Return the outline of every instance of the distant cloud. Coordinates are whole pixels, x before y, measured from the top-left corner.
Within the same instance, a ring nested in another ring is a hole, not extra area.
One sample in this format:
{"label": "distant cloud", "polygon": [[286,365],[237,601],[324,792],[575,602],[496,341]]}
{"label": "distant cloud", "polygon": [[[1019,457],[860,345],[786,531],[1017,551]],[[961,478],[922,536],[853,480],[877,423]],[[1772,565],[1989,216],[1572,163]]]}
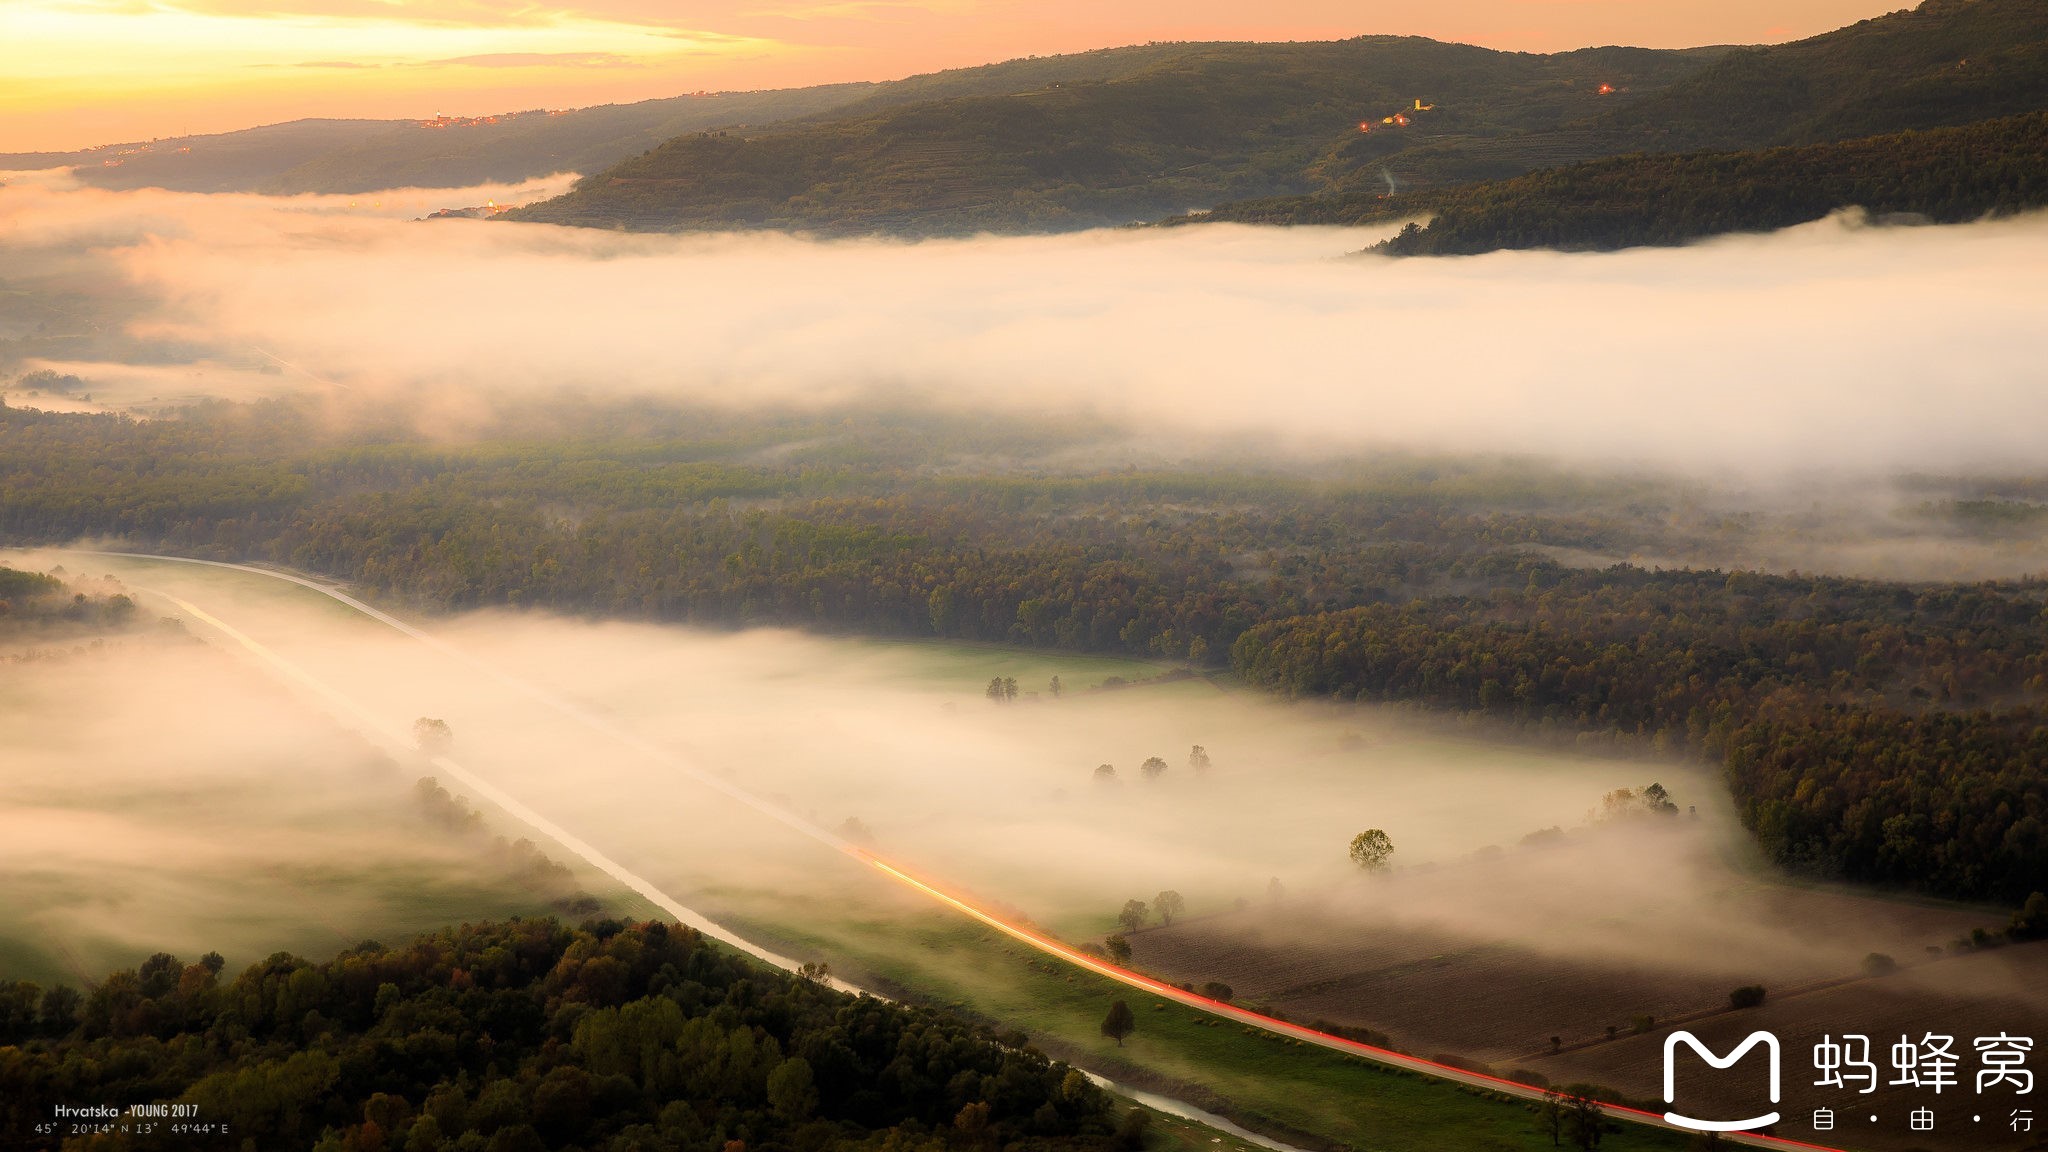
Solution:
{"label": "distant cloud", "polygon": [[509,52],[479,54],[426,61],[421,66],[453,65],[492,68],[545,67],[607,68],[636,66],[641,62],[632,56],[609,52]]}
{"label": "distant cloud", "polygon": [[333,69],[374,69],[384,66],[379,64],[342,60],[329,60],[327,61],[302,61],[291,66],[300,68]]}

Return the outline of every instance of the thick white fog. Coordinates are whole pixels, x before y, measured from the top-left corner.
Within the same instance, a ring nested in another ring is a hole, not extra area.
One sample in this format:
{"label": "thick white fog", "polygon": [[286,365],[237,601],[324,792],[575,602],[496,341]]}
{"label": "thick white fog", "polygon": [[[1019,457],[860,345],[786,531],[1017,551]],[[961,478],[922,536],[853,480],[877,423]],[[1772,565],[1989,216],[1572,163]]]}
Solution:
{"label": "thick white fog", "polygon": [[[1397,446],[1760,470],[2039,466],[2048,455],[2038,329],[2048,310],[2048,215],[1953,227],[1866,227],[1853,213],[1773,235],[1612,254],[1507,253],[1459,259],[1346,258],[1378,237],[1373,231],[1219,226],[911,243],[766,235],[653,236],[476,221],[412,222],[423,207],[536,197],[540,188],[287,199],[82,190],[43,176],[0,187],[0,246],[20,270],[62,259],[67,284],[100,278],[142,298],[133,331],[229,358],[274,357],[297,383],[436,401],[572,386],[736,404],[841,402],[879,396],[970,408],[1100,412],[1150,432],[1267,432],[1322,447]],[[117,369],[69,364],[89,379]]]}

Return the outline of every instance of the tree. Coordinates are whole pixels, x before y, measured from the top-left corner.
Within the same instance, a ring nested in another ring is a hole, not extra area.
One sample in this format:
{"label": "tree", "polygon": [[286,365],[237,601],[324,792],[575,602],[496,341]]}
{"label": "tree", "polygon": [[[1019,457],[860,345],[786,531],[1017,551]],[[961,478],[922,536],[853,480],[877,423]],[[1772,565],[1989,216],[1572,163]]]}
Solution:
{"label": "tree", "polygon": [[1099,783],[1115,783],[1117,776],[1116,771],[1113,765],[1108,763],[1102,763],[1094,770],[1093,777]]}
{"label": "tree", "polygon": [[1141,770],[1147,779],[1155,779],[1168,768],[1168,763],[1162,758],[1157,756],[1147,757],[1141,766]]}
{"label": "tree", "polygon": [[1228,984],[1216,981],[1208,981],[1202,987],[1202,994],[1210,999],[1226,1003],[1231,1001],[1234,996],[1234,989]]}
{"label": "tree", "polygon": [[1573,1086],[1565,1090],[1568,1096],[1564,1121],[1565,1135],[1579,1148],[1588,1152],[1598,1147],[1607,1127],[1604,1117],[1604,1109],[1591,1094],[1591,1089],[1586,1086]]}
{"label": "tree", "polygon": [[1051,696],[1056,699],[1060,698],[1063,693],[1063,687],[1061,679],[1058,675],[1054,675],[1050,678],[1049,687],[1049,691]]}
{"label": "tree", "polygon": [[1014,701],[1018,695],[1018,688],[1014,677],[1002,677],[1001,684],[1004,702]]}
{"label": "tree", "polygon": [[1211,767],[1212,761],[1203,745],[1193,745],[1188,760],[1188,767],[1197,772],[1205,772]]}
{"label": "tree", "polygon": [[445,1140],[441,1126],[436,1117],[430,1114],[423,1114],[411,1126],[403,1146],[405,1152],[440,1152],[445,1145]]}
{"label": "tree", "polygon": [[1270,877],[1267,889],[1267,898],[1270,903],[1279,904],[1285,900],[1285,890],[1284,886],[1278,877]]}
{"label": "tree", "polygon": [[1729,1000],[1732,1009],[1747,1009],[1761,1006],[1766,999],[1766,988],[1761,985],[1747,985],[1736,988],[1730,993]]}
{"label": "tree", "polygon": [[1111,960],[1121,966],[1128,966],[1132,956],[1132,949],[1127,938],[1120,934],[1111,934],[1104,939],[1104,950]]}
{"label": "tree", "polygon": [[1114,1039],[1119,1047],[1123,1047],[1123,1041],[1136,1030],[1136,1021],[1134,1013],[1124,1001],[1120,999],[1114,1001],[1101,1025],[1101,1035]]}
{"label": "tree", "polygon": [[2012,917],[2007,930],[2008,936],[2015,940],[2028,940],[2048,935],[2048,894],[2037,891],[2031,893],[2020,909]]}
{"label": "tree", "polygon": [[767,1077],[767,1095],[771,1107],[778,1116],[790,1122],[800,1122],[809,1118],[818,1103],[818,1095],[812,1070],[808,1062],[801,1057],[792,1057],[781,1062]]}
{"label": "tree", "polygon": [[1653,783],[1639,789],[1620,788],[1603,795],[1601,809],[1595,815],[1596,819],[1614,820],[1651,815],[1675,816],[1680,811],[1661,784]]}
{"label": "tree", "polygon": [[77,1025],[83,1004],[83,997],[78,990],[67,985],[54,985],[43,992],[38,1006],[37,1025],[47,1035],[60,1036],[68,1033]]}
{"label": "tree", "polygon": [[1184,898],[1175,890],[1166,890],[1159,893],[1155,898],[1153,906],[1160,918],[1163,926],[1170,926],[1174,918],[1184,910],[1185,905]]}
{"label": "tree", "polygon": [[994,703],[1004,703],[1007,699],[1004,688],[1003,677],[992,677],[984,691],[985,697]]}
{"label": "tree", "polygon": [[1395,850],[1392,841],[1385,831],[1375,828],[1360,833],[1350,842],[1349,855],[1352,862],[1368,873],[1384,872],[1389,866],[1389,860]]}
{"label": "tree", "polygon": [[1557,1091],[1546,1091],[1537,1106],[1536,1113],[1538,1131],[1550,1137],[1553,1147],[1560,1146],[1562,1137],[1565,1131],[1568,1108],[1564,1097]]}
{"label": "tree", "polygon": [[452,747],[452,730],[445,720],[422,716],[414,722],[413,733],[417,747],[429,756],[443,754]]}
{"label": "tree", "polygon": [[1143,926],[1149,915],[1149,909],[1145,902],[1133,899],[1126,902],[1116,919],[1127,931],[1136,932]]}

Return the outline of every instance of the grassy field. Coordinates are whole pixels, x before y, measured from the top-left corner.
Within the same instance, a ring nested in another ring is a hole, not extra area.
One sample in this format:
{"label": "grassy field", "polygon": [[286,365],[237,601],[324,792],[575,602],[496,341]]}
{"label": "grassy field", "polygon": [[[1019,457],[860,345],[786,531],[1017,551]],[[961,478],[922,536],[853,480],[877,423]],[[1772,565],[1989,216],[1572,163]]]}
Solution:
{"label": "grassy field", "polygon": [[[728,906],[744,903],[752,915],[734,917],[742,931],[824,958],[850,976],[1027,1032],[1040,1046],[1121,1082],[1165,1092],[1285,1140],[1363,1150],[1548,1149],[1526,1105],[1231,1024],[1061,965],[985,927],[946,913],[896,905],[890,914],[847,918],[841,899],[797,900],[761,892],[727,895]],[[1117,998],[1129,1003],[1138,1016],[1138,1030],[1119,1048],[1099,1035],[1099,1022]],[[1619,1149],[1684,1148],[1675,1135],[1629,1125],[1602,1146]]]}
{"label": "grassy field", "polygon": [[849,649],[893,655],[902,678],[938,690],[951,692],[980,691],[994,677],[1015,678],[1021,695],[1050,696],[1049,683],[1057,675],[1064,691],[1083,691],[1096,688],[1112,677],[1130,681],[1159,676],[1174,665],[1110,656],[1100,656],[937,641],[903,642],[856,640],[843,642]]}

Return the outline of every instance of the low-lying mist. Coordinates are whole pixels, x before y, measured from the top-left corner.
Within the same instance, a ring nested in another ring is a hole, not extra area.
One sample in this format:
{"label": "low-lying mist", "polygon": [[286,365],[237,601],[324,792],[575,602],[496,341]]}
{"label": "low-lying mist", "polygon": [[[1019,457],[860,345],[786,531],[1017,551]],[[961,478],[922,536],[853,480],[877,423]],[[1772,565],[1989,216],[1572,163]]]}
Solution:
{"label": "low-lying mist", "polygon": [[[1385,708],[1281,703],[1125,662],[942,644],[877,644],[759,630],[729,633],[491,611],[436,622],[433,632],[467,657],[461,660],[310,593],[255,575],[108,560],[135,588],[169,593],[201,607],[393,731],[429,715],[451,726],[453,760],[702,912],[761,924],[800,905],[839,919],[899,915],[907,895],[844,854],[705,785],[713,776],[909,868],[1078,940],[1100,939],[1125,901],[1178,890],[1193,917],[1268,906],[1277,893],[1333,939],[1399,925],[1578,956],[1694,966],[1708,953],[1721,965],[1813,977],[1849,971],[1869,950],[1916,951],[1966,927],[1897,917],[1873,902],[1844,898],[1828,907],[1786,894],[1750,856],[1712,775],[1686,765],[1576,756],[1451,733]],[[1617,822],[1594,817],[1606,793],[1657,781],[1689,812]],[[1351,836],[1377,826],[1394,839],[1396,871],[1383,878],[1361,877],[1345,855]],[[985,681],[1006,674],[1019,682],[1015,701],[989,701]],[[241,694],[222,691],[203,708],[230,716],[246,706]],[[415,757],[401,774],[434,771]]]}
{"label": "low-lying mist", "polygon": [[512,883],[483,844],[421,821],[412,796],[413,775],[301,702],[267,676],[189,638],[145,629],[94,645],[71,644],[0,655],[0,792],[0,955],[5,978],[79,984],[165,949],[189,959],[217,950],[239,965],[285,949],[323,956],[368,938],[422,930],[455,919],[548,911],[548,899]]}
{"label": "low-lying mist", "polygon": [[[562,389],[744,406],[887,402],[1015,412],[1090,411],[1152,435],[1275,435],[1312,448],[1519,452],[1577,460],[1771,473],[2041,466],[2048,395],[2039,386],[2038,332],[2048,254],[2048,216],[1949,227],[1875,227],[1851,213],[1780,233],[1610,254],[1507,253],[1462,259],[1345,258],[1377,238],[1371,231],[1213,226],[944,241],[826,241],[782,234],[634,235],[477,221],[413,222],[422,193],[291,199],[83,190],[43,178],[0,187],[0,243],[21,278],[96,289],[129,302],[128,334],[173,359],[266,363],[309,390],[380,397],[446,421],[505,397]],[[530,195],[537,189],[483,189],[434,195],[449,206]],[[117,368],[72,362],[67,370],[118,376]]]}

